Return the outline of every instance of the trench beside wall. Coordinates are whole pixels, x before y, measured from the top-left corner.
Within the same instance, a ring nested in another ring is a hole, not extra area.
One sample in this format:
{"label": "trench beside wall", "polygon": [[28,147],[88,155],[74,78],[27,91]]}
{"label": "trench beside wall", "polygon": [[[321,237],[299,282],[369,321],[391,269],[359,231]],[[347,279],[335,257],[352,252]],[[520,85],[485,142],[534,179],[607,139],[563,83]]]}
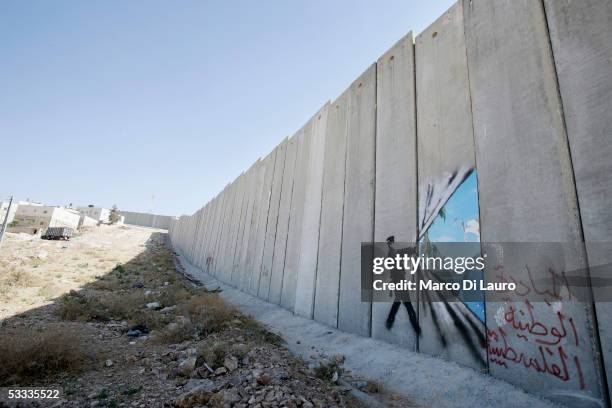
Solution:
{"label": "trench beside wall", "polygon": [[[352,333],[370,336],[463,364],[517,385],[528,391],[571,406],[609,406],[609,381],[612,376],[612,329],[609,303],[563,305],[562,319],[571,320],[576,333],[572,340],[551,345],[503,322],[504,304],[494,303],[475,305],[419,300],[414,306],[360,301],[360,244],[394,236],[397,243],[432,240],[457,200],[468,199],[473,215],[462,224],[463,234],[484,242],[582,242],[569,255],[572,270],[612,263],[610,252],[600,252],[590,244],[612,239],[612,118],[612,2],[605,0],[460,0],[415,39],[410,32],[374,63],[335,100],[326,104],[295,134],[249,168],[195,214],[170,221],[169,230],[173,245],[196,265],[222,281],[306,317]],[[539,323],[552,326],[560,320],[558,307],[553,304],[530,309]],[[536,253],[522,263],[543,266]],[[153,226],[146,222],[135,222],[124,212],[126,223]]]}
{"label": "trench beside wall", "polygon": [[120,211],[120,215],[125,217],[124,223],[126,224],[169,230],[172,221],[176,219],[176,217],[146,213],[133,212],[125,211]]}

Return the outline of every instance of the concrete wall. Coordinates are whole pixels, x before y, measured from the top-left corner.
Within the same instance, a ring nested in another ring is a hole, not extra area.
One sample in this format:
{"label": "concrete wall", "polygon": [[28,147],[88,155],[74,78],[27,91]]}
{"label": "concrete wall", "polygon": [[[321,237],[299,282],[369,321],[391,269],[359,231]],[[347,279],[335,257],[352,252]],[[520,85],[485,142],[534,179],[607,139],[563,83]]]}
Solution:
{"label": "concrete wall", "polygon": [[[466,49],[464,33],[462,4],[458,3],[415,38],[416,67],[418,172],[419,236],[421,240],[428,232],[441,208],[447,203],[465,177],[475,169],[474,141]],[[485,336],[484,322],[474,318],[461,302],[420,302],[419,324],[422,331],[418,350],[482,370],[486,368],[487,355],[483,343]],[[428,240],[434,242],[437,238],[429,235]]]}
{"label": "concrete wall", "polygon": [[[324,105],[301,129],[256,163],[195,214],[171,220],[168,226],[173,244],[195,264],[225,282],[299,314],[352,333],[379,338],[421,352],[433,354],[508,381],[528,391],[571,406],[609,406],[607,378],[611,376],[612,329],[608,304],[570,303],[531,306],[527,297],[516,297],[505,303],[482,301],[481,315],[458,298],[436,303],[424,296],[405,302],[361,302],[359,253],[361,242],[382,241],[393,235],[396,242],[430,243],[432,226],[444,221],[448,204],[459,197],[470,179],[474,190],[470,198],[476,212],[463,231],[474,235],[478,249],[481,242],[571,242],[562,259],[552,262],[534,250],[510,268],[576,269],[609,275],[610,253],[597,244],[612,241],[611,135],[612,61],[612,7],[607,0],[514,0],[461,0],[415,38],[409,33],[376,61],[333,102]],[[552,346],[505,324],[502,318],[511,306],[552,327],[560,315],[575,328],[574,341]]]}
{"label": "concrete wall", "polygon": [[[592,280],[611,274],[612,254],[603,242],[609,242],[612,235],[612,212],[609,207],[612,200],[612,179],[608,175],[612,174],[612,144],[610,140],[612,121],[610,106],[612,99],[612,70],[610,66],[612,59],[612,2],[587,0],[579,3],[566,0],[548,1],[544,2],[569,143],[584,236]],[[609,396],[612,391],[612,322],[605,317],[612,315],[612,304],[600,302],[596,304],[600,338],[608,382]]]}
{"label": "concrete wall", "polygon": [[171,222],[176,218],[172,216],[159,215],[155,214],[134,212],[124,211],[120,211],[120,214],[125,217],[124,223],[127,224],[155,228],[169,230]]}
{"label": "concrete wall", "polygon": [[45,206],[37,204],[20,204],[16,210],[13,222],[14,226],[9,228],[9,232],[43,233],[49,227],[68,227],[76,230],[79,226],[80,214],[75,210],[63,207],[55,206]]}
{"label": "concrete wall", "polygon": [[111,210],[106,208],[95,207],[91,207],[87,206],[88,207],[77,207],[77,210],[81,213],[103,223],[108,223],[110,215]]}
{"label": "concrete wall", "polygon": [[97,220],[88,216],[84,214],[81,214],[79,219],[79,223],[78,227],[81,228],[92,227],[97,226],[98,222]]}
{"label": "concrete wall", "polygon": [[18,205],[17,201],[10,206],[10,212],[9,209],[9,201],[2,201],[0,204],[0,224],[5,223],[10,224],[14,220]]}
{"label": "concrete wall", "polygon": [[[396,242],[415,242],[417,237],[416,111],[415,76],[415,65],[413,35],[409,33],[377,60],[377,91],[375,169],[375,206],[374,240],[382,243],[389,237],[394,235]],[[417,338],[408,314],[403,312],[396,314],[393,324],[389,324],[390,303],[373,302],[372,307],[372,336],[393,343],[402,345],[411,350],[417,350]],[[411,299],[411,304],[416,307],[416,299]]]}

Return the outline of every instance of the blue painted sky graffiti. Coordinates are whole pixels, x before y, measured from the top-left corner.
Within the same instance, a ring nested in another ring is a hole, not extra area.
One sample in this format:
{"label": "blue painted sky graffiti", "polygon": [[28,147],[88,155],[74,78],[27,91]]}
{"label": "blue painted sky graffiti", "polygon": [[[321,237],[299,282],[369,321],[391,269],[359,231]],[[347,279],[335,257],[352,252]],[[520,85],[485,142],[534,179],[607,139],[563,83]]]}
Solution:
{"label": "blue painted sky graffiti", "polygon": [[428,230],[428,235],[431,242],[480,242],[479,225],[479,213],[476,170],[457,188],[457,189],[443,207],[447,216],[444,219],[438,215]]}
{"label": "blue painted sky graffiti", "polygon": [[[431,242],[480,242],[479,213],[477,174],[475,170],[471,174],[455,191],[444,206],[445,218],[439,214],[429,228],[427,232],[428,237]],[[484,293],[481,301],[476,301],[464,302],[470,309],[483,323],[485,319],[485,314]],[[482,279],[483,272],[474,271],[468,271],[466,277],[473,279]],[[474,254],[466,254],[466,256],[474,256]]]}

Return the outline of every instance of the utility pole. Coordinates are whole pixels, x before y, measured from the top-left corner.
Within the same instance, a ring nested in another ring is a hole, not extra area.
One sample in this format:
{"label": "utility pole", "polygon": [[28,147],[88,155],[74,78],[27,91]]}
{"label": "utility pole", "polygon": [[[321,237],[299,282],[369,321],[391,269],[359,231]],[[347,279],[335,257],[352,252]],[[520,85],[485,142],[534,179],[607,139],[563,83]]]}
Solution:
{"label": "utility pole", "polygon": [[3,223],[2,228],[0,231],[0,246],[1,246],[5,232],[7,227],[9,215],[11,210],[13,198],[11,195],[10,199],[5,218]]}

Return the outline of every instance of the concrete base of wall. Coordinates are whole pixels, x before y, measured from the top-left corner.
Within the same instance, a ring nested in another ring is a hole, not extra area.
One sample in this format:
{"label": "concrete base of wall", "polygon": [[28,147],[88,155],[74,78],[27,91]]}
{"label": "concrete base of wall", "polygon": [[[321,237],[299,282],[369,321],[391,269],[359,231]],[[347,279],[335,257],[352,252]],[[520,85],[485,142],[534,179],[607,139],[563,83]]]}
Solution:
{"label": "concrete base of wall", "polygon": [[374,339],[345,333],[309,319],[298,316],[281,307],[252,296],[219,281],[188,262],[184,256],[178,252],[177,259],[189,276],[201,282],[208,287],[222,289],[220,296],[246,314],[251,315],[285,340],[287,348],[296,355],[308,361],[313,354],[330,356],[340,354],[345,357],[344,367],[355,374],[378,382],[388,390],[402,395],[421,406],[450,407],[514,407],[551,408],[560,406],[529,394],[507,383],[450,362],[409,351],[404,348]]}

